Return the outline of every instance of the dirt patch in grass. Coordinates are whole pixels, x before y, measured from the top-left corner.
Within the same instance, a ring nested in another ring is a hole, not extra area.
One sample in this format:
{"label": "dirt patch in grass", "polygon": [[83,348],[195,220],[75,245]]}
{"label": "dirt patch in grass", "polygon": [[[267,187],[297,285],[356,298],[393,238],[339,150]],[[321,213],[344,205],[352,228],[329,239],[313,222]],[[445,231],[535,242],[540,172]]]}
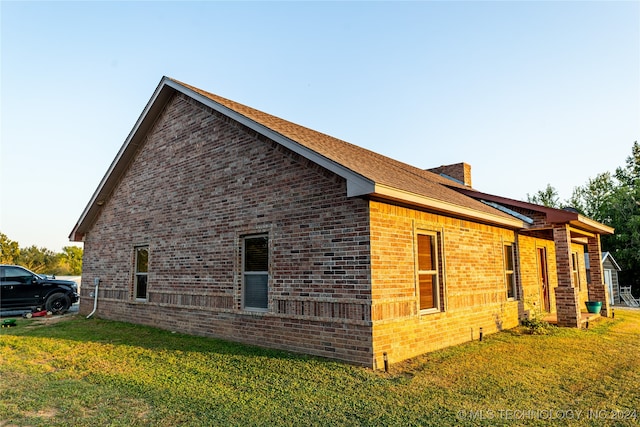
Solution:
{"label": "dirt patch in grass", "polygon": [[39,317],[33,317],[29,319],[25,318],[16,318],[16,325],[20,325],[24,328],[34,328],[53,325],[62,322],[73,320],[79,317],[77,313],[69,313],[61,315],[54,315]]}
{"label": "dirt patch in grass", "polygon": [[46,408],[48,409],[43,409],[33,412],[34,411],[26,412],[25,411],[25,415],[28,417],[32,417],[43,418],[47,419],[55,417],[58,413],[57,409],[51,408]]}

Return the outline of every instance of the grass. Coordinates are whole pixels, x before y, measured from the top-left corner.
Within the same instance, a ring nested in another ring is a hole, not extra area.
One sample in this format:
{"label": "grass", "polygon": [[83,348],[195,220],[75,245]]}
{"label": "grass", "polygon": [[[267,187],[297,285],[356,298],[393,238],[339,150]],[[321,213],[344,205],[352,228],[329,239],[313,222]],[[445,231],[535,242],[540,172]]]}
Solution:
{"label": "grass", "polygon": [[616,318],[592,322],[588,330],[555,329],[548,335],[526,335],[513,330],[486,337],[481,343],[475,342],[435,352],[391,367],[390,373],[378,372],[326,360],[186,335],[124,323],[77,317],[58,319],[18,320],[17,327],[0,329],[0,426],[101,426],[306,425],[426,426],[433,425],[637,425],[640,421],[640,349],[640,311],[616,310]]}

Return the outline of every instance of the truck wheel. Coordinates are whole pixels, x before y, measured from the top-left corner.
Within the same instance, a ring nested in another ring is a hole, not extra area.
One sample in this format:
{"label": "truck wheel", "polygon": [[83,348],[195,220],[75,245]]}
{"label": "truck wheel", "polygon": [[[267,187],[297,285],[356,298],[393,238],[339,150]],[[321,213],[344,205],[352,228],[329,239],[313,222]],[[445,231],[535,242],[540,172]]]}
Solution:
{"label": "truck wheel", "polygon": [[71,304],[68,296],[62,293],[54,293],[47,298],[45,305],[45,309],[49,312],[56,314],[62,314],[66,312],[69,308]]}

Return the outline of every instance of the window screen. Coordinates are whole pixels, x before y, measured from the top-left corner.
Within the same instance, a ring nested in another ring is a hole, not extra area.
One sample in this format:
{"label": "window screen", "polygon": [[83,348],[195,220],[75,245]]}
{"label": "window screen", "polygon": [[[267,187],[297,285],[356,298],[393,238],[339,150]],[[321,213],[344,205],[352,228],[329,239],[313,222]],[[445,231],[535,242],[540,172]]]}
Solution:
{"label": "window screen", "polygon": [[134,291],[136,299],[147,299],[147,289],[148,267],[149,250],[148,246],[135,248],[135,266]]}
{"label": "window screen", "polygon": [[436,234],[418,234],[417,239],[418,265],[418,276],[419,298],[420,310],[434,309],[439,308],[439,285],[438,276],[437,245],[437,239]]}
{"label": "window screen", "polygon": [[268,271],[269,261],[268,240],[268,236],[253,236],[244,238],[243,251],[243,279],[244,291],[243,295],[245,308],[263,309],[268,309]]}

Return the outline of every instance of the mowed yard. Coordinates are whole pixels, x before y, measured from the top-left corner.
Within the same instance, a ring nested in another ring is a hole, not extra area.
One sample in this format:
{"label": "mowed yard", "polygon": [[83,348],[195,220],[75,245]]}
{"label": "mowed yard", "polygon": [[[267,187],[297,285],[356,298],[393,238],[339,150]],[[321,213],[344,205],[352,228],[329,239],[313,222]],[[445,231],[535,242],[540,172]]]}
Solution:
{"label": "mowed yard", "polygon": [[432,353],[391,367],[389,374],[321,359],[180,334],[147,327],[96,319],[87,320],[77,315],[46,319],[18,320],[16,327],[0,329],[0,426],[255,426],[324,426],[571,425],[640,425],[640,310],[616,309],[614,319],[602,319],[581,330],[553,328],[549,335],[528,335],[517,329],[486,337],[482,340]]}

